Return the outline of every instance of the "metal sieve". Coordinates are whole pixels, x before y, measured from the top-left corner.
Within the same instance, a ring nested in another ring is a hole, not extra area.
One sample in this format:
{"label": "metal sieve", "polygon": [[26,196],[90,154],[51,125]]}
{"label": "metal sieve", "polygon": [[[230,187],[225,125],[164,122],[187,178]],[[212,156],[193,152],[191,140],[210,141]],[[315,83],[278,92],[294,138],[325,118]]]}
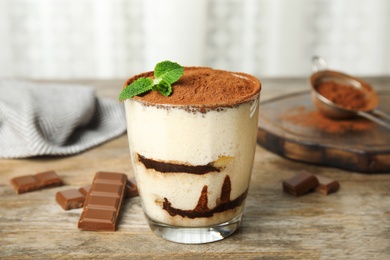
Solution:
{"label": "metal sieve", "polygon": [[[390,116],[376,108],[379,104],[379,99],[376,93],[368,83],[356,77],[339,72],[327,69],[327,64],[324,59],[318,56],[314,56],[312,60],[313,73],[310,78],[311,88],[311,97],[314,104],[321,113],[325,116],[332,119],[345,119],[360,116],[372,121],[390,130]],[[344,107],[335,103],[318,92],[318,87],[323,83],[329,81],[336,82],[338,87],[350,86],[360,90],[364,93],[366,100],[366,105],[361,109],[353,109]]]}

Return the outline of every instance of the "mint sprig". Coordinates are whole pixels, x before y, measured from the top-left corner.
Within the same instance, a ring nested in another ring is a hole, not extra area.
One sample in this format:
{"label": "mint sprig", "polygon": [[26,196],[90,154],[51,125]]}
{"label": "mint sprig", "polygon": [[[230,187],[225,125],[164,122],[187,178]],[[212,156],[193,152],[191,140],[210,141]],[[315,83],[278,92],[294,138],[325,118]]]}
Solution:
{"label": "mint sprig", "polygon": [[127,98],[133,97],[137,95],[139,95],[151,89],[151,86],[153,86],[153,79],[143,77],[138,79],[131,84],[127,86],[127,87],[123,89],[119,97],[119,101],[120,99],[121,101]]}
{"label": "mint sprig", "polygon": [[163,61],[155,65],[154,72],[154,79],[148,78],[143,77],[136,80],[129,85],[123,89],[119,96],[120,101],[139,95],[146,92],[150,90],[157,91],[165,96],[169,96],[172,92],[172,84],[181,78],[184,72],[184,67],[183,67],[177,63],[169,61]]}

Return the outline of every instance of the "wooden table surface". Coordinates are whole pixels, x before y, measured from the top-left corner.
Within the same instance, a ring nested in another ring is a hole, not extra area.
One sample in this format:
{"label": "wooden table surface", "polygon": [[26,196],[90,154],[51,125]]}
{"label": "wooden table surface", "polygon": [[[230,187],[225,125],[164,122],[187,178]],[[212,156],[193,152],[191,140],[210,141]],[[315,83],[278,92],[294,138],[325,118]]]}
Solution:
{"label": "wooden table surface", "polygon": [[[213,243],[198,245],[184,245],[166,241],[154,235],[150,230],[144,218],[138,197],[125,201],[121,213],[116,232],[93,232],[81,231],[76,227],[82,209],[65,211],[56,204],[54,197],[57,191],[84,186],[91,183],[93,177],[97,171],[108,171],[123,172],[132,177],[127,139],[126,134],[78,155],[63,157],[48,157],[14,160],[0,159],[0,259],[24,259],[28,258],[49,259],[60,257],[73,258],[180,259],[216,258],[221,259],[364,259],[390,259],[390,173],[378,174],[364,174],[307,164],[283,158],[257,146],[251,184],[247,200],[243,223],[237,232],[225,240]],[[293,197],[282,192],[282,180],[292,177],[300,170],[305,170],[339,180],[342,188],[336,193],[326,196],[316,193],[311,193],[301,197]],[[10,178],[40,172],[47,170],[56,170],[64,180],[65,186],[17,195],[10,184]],[[264,79],[261,99],[265,100],[287,93],[309,89],[307,79],[285,79]],[[99,97],[117,97],[123,80],[101,81],[86,80],[76,82],[95,86]],[[365,79],[376,89],[390,88],[390,77]]]}

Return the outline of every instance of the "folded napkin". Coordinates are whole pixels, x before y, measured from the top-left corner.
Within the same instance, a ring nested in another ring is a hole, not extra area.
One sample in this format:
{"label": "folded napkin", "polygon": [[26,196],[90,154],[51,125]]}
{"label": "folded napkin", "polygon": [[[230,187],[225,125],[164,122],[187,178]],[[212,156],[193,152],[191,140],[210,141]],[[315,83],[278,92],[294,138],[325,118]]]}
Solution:
{"label": "folded napkin", "polygon": [[0,80],[0,158],[22,158],[46,155],[69,155],[78,153],[125,133],[126,125],[123,104],[116,100],[96,97],[94,88],[85,86],[65,84],[44,84],[15,80]]}

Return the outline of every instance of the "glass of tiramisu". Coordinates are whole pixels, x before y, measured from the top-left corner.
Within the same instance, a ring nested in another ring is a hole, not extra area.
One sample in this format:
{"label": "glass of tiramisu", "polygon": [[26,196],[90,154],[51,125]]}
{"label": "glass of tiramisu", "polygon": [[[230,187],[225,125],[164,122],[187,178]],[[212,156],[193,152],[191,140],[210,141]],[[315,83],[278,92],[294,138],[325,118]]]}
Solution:
{"label": "glass of tiramisu", "polygon": [[[128,137],[133,170],[137,183],[145,216],[152,231],[159,236],[168,240],[181,243],[196,244],[217,241],[223,239],[236,231],[241,221],[250,181],[256,144],[259,101],[261,86],[260,81],[251,75],[202,67],[183,67],[184,74],[172,86],[172,93],[168,96],[152,90],[124,100],[126,113]],[[153,71],[134,76],[124,83],[124,88],[141,77],[154,79]]]}

